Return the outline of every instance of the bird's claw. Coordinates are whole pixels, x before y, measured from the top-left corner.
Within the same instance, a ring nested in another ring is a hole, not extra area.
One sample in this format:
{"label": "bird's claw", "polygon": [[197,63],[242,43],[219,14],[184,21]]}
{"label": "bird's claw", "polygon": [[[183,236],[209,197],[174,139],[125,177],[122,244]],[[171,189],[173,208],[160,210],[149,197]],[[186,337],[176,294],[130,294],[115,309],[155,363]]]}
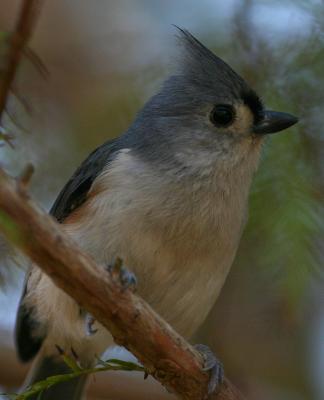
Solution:
{"label": "bird's claw", "polygon": [[95,319],[92,315],[87,313],[85,319],[86,328],[86,332],[87,336],[91,336],[95,334],[98,330],[98,329],[93,328],[93,326],[96,320]]}
{"label": "bird's claw", "polygon": [[137,280],[135,274],[131,272],[128,268],[124,267],[121,259],[120,258],[116,258],[116,259],[113,263],[108,265],[107,269],[110,274],[112,278],[117,279],[121,285],[123,290],[129,289],[134,292],[136,290],[137,284]]}
{"label": "bird's claw", "polygon": [[224,380],[224,371],[222,363],[220,362],[208,346],[201,344],[197,344],[193,346],[202,356],[204,360],[203,370],[210,373],[210,379],[208,385],[208,392],[207,397],[212,393],[218,389]]}
{"label": "bird's claw", "polygon": [[[123,290],[129,289],[135,292],[136,288],[137,282],[135,275],[122,265],[122,261],[120,258],[116,258],[116,260],[112,263],[107,266],[107,270],[110,274],[113,279],[118,280]],[[94,328],[94,325],[96,321],[94,317],[91,314],[87,313],[85,315],[85,328],[87,336],[91,336],[97,333],[98,329]],[[81,309],[81,315],[83,313]]]}

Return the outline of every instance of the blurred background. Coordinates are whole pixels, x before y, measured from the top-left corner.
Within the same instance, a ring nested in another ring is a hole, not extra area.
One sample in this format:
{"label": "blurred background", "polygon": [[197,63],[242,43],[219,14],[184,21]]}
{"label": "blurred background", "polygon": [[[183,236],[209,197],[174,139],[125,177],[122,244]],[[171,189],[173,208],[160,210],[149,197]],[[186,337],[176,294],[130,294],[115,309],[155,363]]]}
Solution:
{"label": "blurred background", "polygon": [[[248,400],[322,400],[324,396],[324,245],[324,223],[323,216],[324,180],[323,144],[324,138],[324,4],[322,0],[226,0],[163,0],[68,0],[48,1],[44,2],[30,46],[42,59],[50,75],[45,80],[27,59],[22,63],[15,85],[23,102],[11,95],[4,124],[15,137],[15,149],[5,145],[0,148],[0,162],[13,174],[18,174],[27,162],[32,162],[36,169],[31,189],[38,202],[48,209],[65,182],[90,151],[107,139],[118,135],[128,127],[136,112],[170,72],[177,50],[174,24],[188,29],[245,77],[263,98],[269,108],[290,112],[300,117],[300,123],[295,127],[270,138],[264,148],[261,165],[254,182],[250,200],[250,217],[233,267],[218,302],[194,342],[209,344],[224,364],[227,376],[246,393]],[[0,265],[0,392],[15,392],[23,380],[28,368],[20,364],[15,357],[12,336],[15,313],[23,279],[23,270],[14,265]],[[142,375],[98,374],[91,382],[88,399],[172,399],[171,395],[152,381],[143,383]],[[0,36],[12,29],[18,14],[20,2],[15,0],[0,0]],[[0,41],[0,58],[3,53],[3,41]]]}

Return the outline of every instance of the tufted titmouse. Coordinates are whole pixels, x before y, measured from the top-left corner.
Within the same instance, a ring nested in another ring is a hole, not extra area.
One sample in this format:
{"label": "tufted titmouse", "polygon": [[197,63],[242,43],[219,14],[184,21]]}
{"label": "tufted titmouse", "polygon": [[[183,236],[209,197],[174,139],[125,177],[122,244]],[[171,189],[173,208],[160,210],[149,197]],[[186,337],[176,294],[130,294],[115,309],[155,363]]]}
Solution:
{"label": "tufted titmouse", "polygon": [[[147,102],[129,129],[120,137],[105,143],[88,156],[62,190],[50,212],[74,240],[101,265],[109,265],[119,256],[138,279],[138,293],[169,323],[186,338],[190,338],[205,319],[219,294],[234,258],[246,219],[247,200],[252,177],[257,167],[262,143],[266,134],[277,132],[289,127],[297,122],[297,118],[289,114],[265,110],[258,96],[228,65],[205,47],[187,31],[179,29],[179,35],[184,51],[177,72],[165,81],[160,91]],[[16,327],[16,342],[20,359],[26,362],[39,353],[37,365],[32,381],[63,371],[63,366],[57,360],[56,345],[67,352],[73,349],[84,366],[93,364],[96,355],[100,355],[113,342],[109,333],[80,309],[76,302],[53,284],[50,278],[33,265],[28,274],[18,313]],[[44,393],[44,399],[70,398],[75,400],[81,396],[84,379],[53,387]]]}

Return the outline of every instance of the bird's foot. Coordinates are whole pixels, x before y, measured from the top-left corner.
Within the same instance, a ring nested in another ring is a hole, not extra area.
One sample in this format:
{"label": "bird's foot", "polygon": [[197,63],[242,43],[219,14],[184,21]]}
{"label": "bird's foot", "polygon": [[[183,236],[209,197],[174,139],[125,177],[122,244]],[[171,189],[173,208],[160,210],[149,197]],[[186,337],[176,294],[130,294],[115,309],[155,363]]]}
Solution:
{"label": "bird's foot", "polygon": [[99,330],[95,328],[94,329],[94,325],[96,321],[94,317],[91,314],[87,313],[85,317],[85,325],[86,335],[88,336],[92,336]]}
{"label": "bird's foot", "polygon": [[77,365],[80,366],[80,360],[78,355],[73,346],[70,347],[70,351],[67,351],[57,344],[55,344],[56,350],[57,350],[59,355],[63,358],[64,362],[73,369],[73,366]]}
{"label": "bird's foot", "polygon": [[137,284],[137,280],[135,274],[131,272],[128,268],[124,267],[121,259],[117,257],[115,261],[107,266],[107,269],[111,276],[114,280],[118,280],[123,290],[129,289],[134,292],[136,291]]}
{"label": "bird's foot", "polygon": [[224,379],[224,371],[222,363],[220,362],[208,346],[201,344],[197,344],[193,346],[202,356],[204,360],[203,370],[210,373],[210,379],[208,385],[208,391],[207,398],[213,392],[218,390]]}
{"label": "bird's foot", "polygon": [[[122,288],[122,290],[131,289],[129,290],[135,291],[136,289],[137,281],[135,275],[122,265],[122,261],[120,258],[116,258],[116,260],[112,263],[107,266],[107,270],[113,279],[118,281]],[[98,329],[94,328],[94,325],[96,321],[94,317],[91,314],[87,313],[85,315],[85,328],[87,336],[92,336],[97,333]],[[82,310],[81,313],[82,315]]]}

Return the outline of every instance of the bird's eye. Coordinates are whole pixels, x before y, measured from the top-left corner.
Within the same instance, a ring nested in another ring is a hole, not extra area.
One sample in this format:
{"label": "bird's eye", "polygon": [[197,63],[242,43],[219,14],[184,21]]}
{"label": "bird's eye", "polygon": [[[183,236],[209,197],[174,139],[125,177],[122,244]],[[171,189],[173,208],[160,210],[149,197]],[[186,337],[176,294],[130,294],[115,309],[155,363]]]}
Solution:
{"label": "bird's eye", "polygon": [[219,104],[221,105],[216,105],[213,109],[210,115],[210,119],[212,123],[216,126],[222,127],[226,127],[228,126],[234,121],[235,117],[235,112],[232,106],[224,104]]}

